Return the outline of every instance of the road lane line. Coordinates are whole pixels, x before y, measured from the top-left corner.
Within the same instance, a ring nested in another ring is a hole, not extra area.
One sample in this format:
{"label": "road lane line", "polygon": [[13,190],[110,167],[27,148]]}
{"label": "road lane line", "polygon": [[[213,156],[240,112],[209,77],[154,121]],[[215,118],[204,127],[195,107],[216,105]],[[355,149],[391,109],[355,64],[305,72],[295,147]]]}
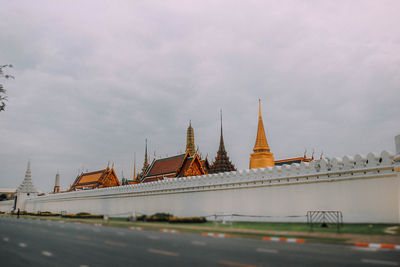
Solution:
{"label": "road lane line", "polygon": [[394,266],[398,266],[399,264],[398,262],[388,261],[379,260],[369,259],[362,259],[361,262],[373,264],[383,265]]}
{"label": "road lane line", "polygon": [[19,242],[19,246],[23,248],[27,247],[27,245],[26,244],[21,242],[20,244]]}
{"label": "road lane line", "polygon": [[42,255],[49,257],[51,257],[53,254],[51,252],[47,251],[42,251]]}
{"label": "road lane line", "polygon": [[143,230],[143,227],[129,227],[129,229],[134,230],[139,230],[139,231]]}
{"label": "road lane line", "polygon": [[9,238],[8,237],[5,237],[4,236],[3,241],[8,242],[9,240]]}
{"label": "road lane line", "polygon": [[218,264],[230,266],[248,267],[257,267],[254,265],[243,264],[241,263],[234,262],[219,260],[221,261],[217,261]]}
{"label": "road lane line", "polygon": [[120,247],[125,247],[125,245],[126,244],[117,242],[109,241],[105,241],[104,243],[108,245]]}
{"label": "road lane line", "polygon": [[194,246],[195,245],[205,246],[206,244],[206,242],[198,241],[193,241],[191,242]]}
{"label": "road lane line", "polygon": [[257,252],[270,253],[274,253],[274,254],[278,253],[278,250],[273,249],[257,248],[256,250]]}
{"label": "road lane line", "polygon": [[150,248],[149,247],[148,252],[152,253],[157,254],[168,256],[175,256],[175,257],[179,256],[179,253],[178,253],[167,251],[159,250]]}
{"label": "road lane line", "polygon": [[170,233],[178,233],[179,231],[178,230],[164,229],[160,229],[161,232]]}

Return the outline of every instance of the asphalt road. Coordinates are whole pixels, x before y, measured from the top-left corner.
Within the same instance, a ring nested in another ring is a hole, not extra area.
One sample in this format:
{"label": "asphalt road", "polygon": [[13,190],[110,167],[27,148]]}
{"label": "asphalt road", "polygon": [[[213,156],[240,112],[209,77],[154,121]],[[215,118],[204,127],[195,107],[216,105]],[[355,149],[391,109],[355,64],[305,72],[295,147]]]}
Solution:
{"label": "asphalt road", "polygon": [[0,217],[0,266],[74,266],[78,267],[91,266],[191,266],[280,266],[400,266],[400,251],[380,249],[359,248],[350,246],[307,243],[284,243],[241,238],[226,238],[210,237],[192,233],[165,233],[157,231],[143,231],[119,228],[60,222],[54,221],[34,220]]}

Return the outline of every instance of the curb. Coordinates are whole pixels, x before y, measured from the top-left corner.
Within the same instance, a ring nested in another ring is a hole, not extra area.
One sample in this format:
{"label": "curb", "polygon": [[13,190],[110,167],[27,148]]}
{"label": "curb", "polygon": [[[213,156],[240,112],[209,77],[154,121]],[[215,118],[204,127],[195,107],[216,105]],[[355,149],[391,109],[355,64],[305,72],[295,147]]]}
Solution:
{"label": "curb", "polygon": [[371,243],[354,243],[355,246],[360,247],[378,248],[391,249],[393,249],[400,250],[400,245],[391,244],[387,244]]}
{"label": "curb", "polygon": [[164,229],[160,229],[161,232],[172,233],[178,233],[179,231],[178,230]]}
{"label": "curb", "polygon": [[231,235],[219,233],[207,232],[203,232],[202,235],[205,236],[217,237],[221,238],[230,237]]}
{"label": "curb", "polygon": [[137,230],[142,231],[143,229],[143,227],[129,227],[129,229],[133,230]]}
{"label": "curb", "polygon": [[262,237],[262,240],[269,241],[281,242],[296,243],[304,243],[305,241],[305,239],[288,238],[272,237]]}

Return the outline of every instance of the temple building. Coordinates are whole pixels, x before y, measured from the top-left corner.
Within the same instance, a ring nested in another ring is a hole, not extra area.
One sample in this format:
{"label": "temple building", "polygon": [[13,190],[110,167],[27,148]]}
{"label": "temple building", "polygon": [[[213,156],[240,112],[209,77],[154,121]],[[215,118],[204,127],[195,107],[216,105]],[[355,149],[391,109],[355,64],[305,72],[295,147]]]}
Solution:
{"label": "temple building", "polygon": [[194,135],[194,131],[190,121],[187,131],[186,145],[186,149],[185,153],[174,156],[157,159],[154,159],[146,170],[141,178],[140,182],[150,182],[160,180],[167,178],[183,177],[190,176],[202,175],[207,174],[208,170],[210,169],[210,165],[207,159],[202,160],[195,148]]}
{"label": "temple building", "polygon": [[254,153],[250,154],[250,162],[249,167],[250,169],[255,168],[261,168],[270,167],[274,166],[274,160],[273,153],[270,152],[270,148],[267,141],[263,123],[261,109],[261,100],[259,100],[259,114],[257,134],[255,145],[253,149]]}
{"label": "temple building", "polygon": [[108,165],[106,169],[92,172],[82,173],[76,178],[69,191],[83,190],[90,189],[109,187],[118,186],[120,185],[120,183],[115,172],[113,167],[110,169]]}
{"label": "temple building", "polygon": [[290,165],[294,163],[309,162],[313,161],[314,159],[314,154],[309,158],[308,159],[305,152],[303,156],[304,157],[298,157],[285,159],[277,160],[275,161],[275,165],[279,166],[287,164],[288,165]]}
{"label": "temple building", "polygon": [[196,151],[192,157],[189,152],[189,151],[184,154],[158,159],[154,159],[147,172],[143,178],[141,182],[150,182],[160,180],[167,178],[183,177],[190,176],[202,175],[206,174],[203,168],[202,163]]}
{"label": "temple building", "polygon": [[236,170],[234,166],[229,159],[229,158],[225,149],[223,137],[222,120],[222,109],[221,112],[221,123],[220,142],[218,152],[213,164],[212,165],[209,170],[209,173],[213,173],[226,172],[234,171]]}

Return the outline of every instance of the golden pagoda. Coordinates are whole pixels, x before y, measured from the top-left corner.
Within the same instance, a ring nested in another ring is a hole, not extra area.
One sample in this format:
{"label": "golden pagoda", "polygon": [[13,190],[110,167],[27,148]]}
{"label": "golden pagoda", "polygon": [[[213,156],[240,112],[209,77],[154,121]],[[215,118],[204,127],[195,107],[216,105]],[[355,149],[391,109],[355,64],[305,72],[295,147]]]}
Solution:
{"label": "golden pagoda", "polygon": [[195,153],[196,152],[194,138],[194,131],[192,125],[191,127],[191,122],[190,120],[189,126],[187,130],[187,135],[186,148],[186,152],[188,152],[190,156],[193,156]]}
{"label": "golden pagoda", "polygon": [[270,152],[270,148],[267,141],[263,124],[261,110],[261,100],[259,100],[259,116],[258,125],[257,136],[254,148],[253,149],[254,153],[250,154],[250,162],[249,167],[250,169],[255,168],[261,168],[270,167],[274,166],[274,160],[273,153]]}

